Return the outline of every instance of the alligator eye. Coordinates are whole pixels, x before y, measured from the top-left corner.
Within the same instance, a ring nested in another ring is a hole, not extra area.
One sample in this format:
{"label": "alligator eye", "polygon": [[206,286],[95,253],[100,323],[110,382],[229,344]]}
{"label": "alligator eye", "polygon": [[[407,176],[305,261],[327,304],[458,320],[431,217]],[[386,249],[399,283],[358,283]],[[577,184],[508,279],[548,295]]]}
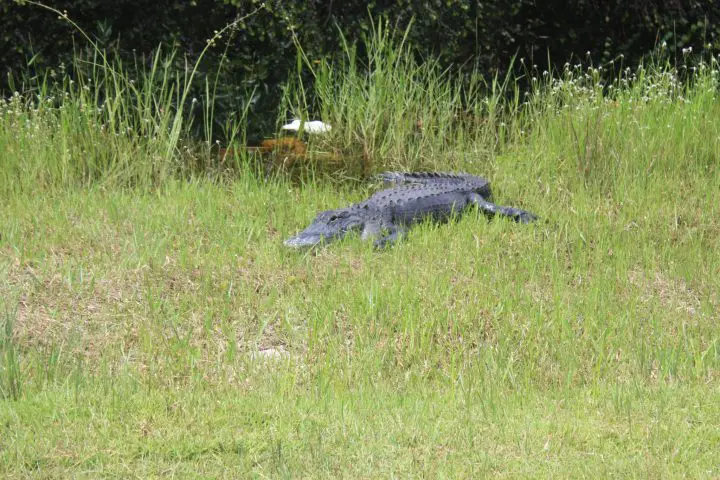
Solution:
{"label": "alligator eye", "polygon": [[336,220],[339,218],[335,215],[333,215],[329,218],[329,222],[330,220],[331,222]]}

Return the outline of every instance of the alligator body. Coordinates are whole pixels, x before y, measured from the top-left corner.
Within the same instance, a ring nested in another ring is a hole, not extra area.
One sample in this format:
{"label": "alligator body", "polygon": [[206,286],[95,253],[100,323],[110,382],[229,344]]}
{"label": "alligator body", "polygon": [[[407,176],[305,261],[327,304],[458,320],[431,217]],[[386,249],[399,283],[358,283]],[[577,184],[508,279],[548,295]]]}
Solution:
{"label": "alligator body", "polygon": [[424,172],[412,173],[388,172],[379,175],[381,179],[396,186],[376,193],[366,200],[345,208],[320,212],[310,226],[284,242],[286,246],[297,248],[310,247],[340,239],[351,231],[360,231],[362,239],[376,238],[375,246],[380,248],[393,243],[403,236],[410,226],[427,219],[439,222],[446,221],[454,215],[459,215],[469,207],[474,206],[488,216],[500,215],[511,218],[520,223],[529,223],[537,218],[533,213],[516,208],[496,205],[490,201],[491,193],[489,182],[484,178],[467,174]]}

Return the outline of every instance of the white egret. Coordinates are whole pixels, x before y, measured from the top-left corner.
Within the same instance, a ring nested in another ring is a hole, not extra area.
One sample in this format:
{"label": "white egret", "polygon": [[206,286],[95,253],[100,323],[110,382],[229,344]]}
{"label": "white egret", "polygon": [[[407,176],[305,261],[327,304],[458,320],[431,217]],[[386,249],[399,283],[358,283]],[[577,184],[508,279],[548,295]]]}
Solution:
{"label": "white egret", "polygon": [[291,123],[282,126],[281,129],[295,132],[299,131],[302,123],[303,125],[303,131],[309,134],[317,134],[326,133],[330,131],[332,127],[328,124],[318,120],[302,122],[300,119],[295,118]]}

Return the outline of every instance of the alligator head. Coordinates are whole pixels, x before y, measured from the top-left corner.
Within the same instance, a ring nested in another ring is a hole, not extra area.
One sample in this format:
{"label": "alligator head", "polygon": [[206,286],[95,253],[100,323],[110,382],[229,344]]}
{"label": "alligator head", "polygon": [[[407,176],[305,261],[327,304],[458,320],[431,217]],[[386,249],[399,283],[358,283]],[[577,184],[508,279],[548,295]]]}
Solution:
{"label": "alligator head", "polygon": [[361,229],[364,225],[366,221],[357,214],[356,209],[348,208],[333,210],[320,212],[309,227],[283,242],[286,246],[295,248],[310,247],[340,239],[345,236],[348,232]]}

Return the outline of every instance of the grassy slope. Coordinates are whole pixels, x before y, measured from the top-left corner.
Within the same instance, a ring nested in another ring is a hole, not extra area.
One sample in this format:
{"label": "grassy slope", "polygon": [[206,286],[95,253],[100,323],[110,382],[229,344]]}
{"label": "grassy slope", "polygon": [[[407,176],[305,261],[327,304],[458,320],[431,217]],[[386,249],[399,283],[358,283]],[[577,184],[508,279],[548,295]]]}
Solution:
{"label": "grassy slope", "polygon": [[[450,475],[497,472],[510,476],[551,474],[718,475],[718,461],[712,453],[720,445],[717,322],[720,264],[712,246],[718,244],[718,206],[710,192],[717,191],[717,174],[685,180],[686,189],[660,204],[661,190],[672,192],[673,184],[659,178],[651,190],[639,187],[615,198],[583,191],[553,193],[527,175],[533,160],[510,156],[499,159],[498,170],[514,172],[495,181],[499,200],[534,208],[545,220],[529,227],[467,215],[455,225],[419,227],[400,247],[378,254],[355,238],[311,256],[283,250],[280,239],[304,224],[319,207],[340,205],[363,196],[358,190],[337,195],[330,187],[297,190],[284,185],[259,186],[251,181],[225,189],[208,183],[171,185],[159,195],[85,190],[11,200],[2,213],[2,298],[15,327],[13,349],[19,350],[21,396],[0,405],[2,468],[8,473],[56,476],[97,473],[198,473],[236,475],[239,469],[258,473],[378,475],[435,472]],[[290,356],[282,361],[249,360],[252,351],[281,346]]]}
{"label": "grassy slope", "polygon": [[[523,226],[470,214],[447,226],[421,225],[398,247],[380,253],[354,237],[311,255],[285,250],[281,240],[308,222],[317,210],[357,201],[371,190],[318,183],[301,188],[282,182],[263,183],[246,174],[227,187],[205,180],[173,181],[161,139],[107,134],[74,110],[29,112],[18,99],[0,108],[0,147],[6,161],[0,175],[0,394],[0,471],[4,476],[77,477],[180,474],[235,477],[251,472],[259,476],[479,476],[492,473],[512,477],[562,476],[713,477],[720,475],[720,386],[719,382],[720,238],[720,120],[713,74],[685,92],[662,73],[605,101],[580,83],[557,84],[529,102],[520,119],[482,126],[481,141],[440,142],[442,128],[424,120],[424,130],[406,138],[434,138],[433,162],[491,176],[498,202],[528,208],[543,217],[537,224]],[[156,190],[121,187],[144,175],[154,175]],[[509,141],[498,150],[487,150],[504,127]],[[390,162],[417,160],[398,146]],[[281,360],[260,356],[270,347],[283,352]],[[101,157],[109,167],[81,164]]]}

